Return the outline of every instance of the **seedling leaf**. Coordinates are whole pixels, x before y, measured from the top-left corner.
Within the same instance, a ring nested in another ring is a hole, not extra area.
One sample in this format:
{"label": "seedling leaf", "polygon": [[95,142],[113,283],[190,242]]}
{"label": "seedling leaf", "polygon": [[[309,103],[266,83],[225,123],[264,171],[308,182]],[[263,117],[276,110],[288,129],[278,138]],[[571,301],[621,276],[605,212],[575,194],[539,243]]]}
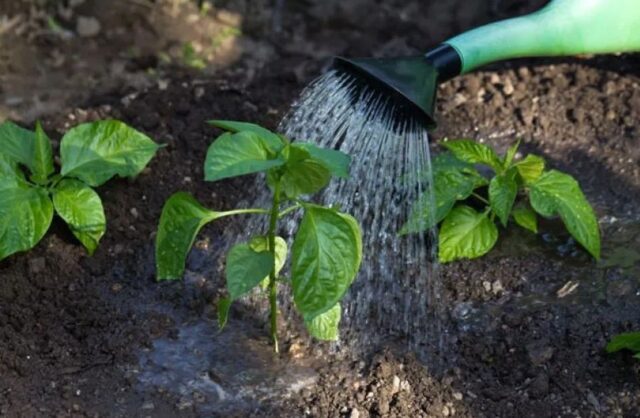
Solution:
{"label": "seedling leaf", "polygon": [[165,204],[160,219],[156,242],[156,263],[158,280],[174,280],[182,277],[187,256],[200,229],[209,222],[218,218],[219,213],[207,209],[188,193],[178,192],[170,197]]}
{"label": "seedling leaf", "polygon": [[31,249],[40,241],[50,226],[53,215],[53,206],[46,190],[38,186],[30,186],[18,180],[0,180],[0,227],[0,261],[14,253]]}
{"label": "seedling leaf", "polygon": [[246,131],[256,134],[260,137],[274,154],[280,151],[285,144],[284,143],[280,136],[258,125],[246,122],[223,120],[210,120],[208,123],[221,129],[234,133]]}
{"label": "seedling leaf", "polygon": [[335,303],[337,304],[325,312],[312,318],[305,318],[304,322],[309,334],[320,340],[333,341],[337,340],[339,336],[339,325],[341,317],[341,307],[339,303]]}
{"label": "seedling leaf", "polygon": [[640,353],[640,332],[629,332],[625,333],[619,334],[613,337],[611,341],[607,344],[606,349],[607,353],[611,353],[623,350],[629,350],[635,353]]}
{"label": "seedling leaf", "polygon": [[502,225],[506,227],[511,211],[517,195],[518,186],[515,179],[516,171],[512,169],[506,171],[504,174],[496,175],[491,181],[489,185],[489,200],[493,211],[501,221]]}
{"label": "seedling leaf", "polygon": [[513,217],[517,224],[526,229],[534,233],[538,233],[537,218],[536,213],[530,207],[526,206],[517,206],[513,211]]}
{"label": "seedling leaf", "polygon": [[306,209],[292,247],[292,284],[295,304],[303,316],[312,318],[325,312],[334,306],[342,297],[354,279],[360,266],[362,247],[360,230],[353,218],[348,215],[338,213],[330,209],[310,205]]}
{"label": "seedling leaf", "polygon": [[598,223],[594,212],[581,190],[576,180],[569,175],[552,169],[540,176],[535,182],[530,185],[530,199],[533,209],[541,215],[546,217],[550,217],[556,214],[560,216],[571,235],[596,259],[600,259],[600,235]]}
{"label": "seedling leaf", "polygon": [[272,253],[267,251],[257,252],[252,249],[249,244],[236,244],[229,252],[227,256],[225,273],[227,287],[231,301],[235,300],[247,293],[261,282],[271,271],[274,267],[274,257]]}
{"label": "seedling leaf", "polygon": [[456,140],[444,142],[441,144],[454,154],[456,158],[471,164],[485,164],[492,168],[497,173],[503,172],[503,163],[493,149],[485,145],[472,140]]}
{"label": "seedling leaf", "polygon": [[222,135],[210,145],[206,156],[204,169],[206,181],[217,181],[222,179],[265,171],[271,168],[281,166],[286,162],[282,158],[277,158],[271,153],[265,140],[256,134],[248,131],[244,131],[234,134],[226,133]]}
{"label": "seedling leaf", "polygon": [[37,122],[36,127],[34,141],[33,157],[31,166],[32,174],[32,180],[39,184],[46,184],[48,177],[54,173],[52,144],[50,140],[39,122]]}
{"label": "seedling leaf", "polygon": [[101,185],[116,175],[122,177],[133,177],[140,173],[155,154],[159,146],[147,136],[119,121],[113,120],[107,120],[78,125],[66,133],[61,142],[62,175],[68,177],[75,177],[94,187]]}
{"label": "seedling leaf", "polygon": [[348,155],[336,150],[321,148],[309,143],[296,142],[293,146],[306,150],[314,160],[317,160],[329,170],[334,177],[347,178],[349,175],[349,167],[351,159]]}
{"label": "seedling leaf", "polygon": [[545,161],[540,157],[531,154],[522,160],[513,165],[517,168],[517,170],[525,184],[529,184],[534,182],[541,176],[544,171],[545,167]]}
{"label": "seedling leaf", "polygon": [[106,220],[101,200],[98,194],[90,187],[78,180],[72,179],[64,179],[56,187],[53,193],[53,201],[54,207],[59,216],[69,225],[71,231],[74,235],[84,246],[91,256],[96,249],[101,238],[104,234],[106,229]]}
{"label": "seedling leaf", "polygon": [[461,205],[453,209],[450,214],[446,217],[440,230],[439,239],[439,260],[444,263],[463,258],[476,258],[482,256],[492,249],[496,242],[498,237],[498,231],[496,225],[488,218],[488,211],[481,213],[476,212],[472,207]]}

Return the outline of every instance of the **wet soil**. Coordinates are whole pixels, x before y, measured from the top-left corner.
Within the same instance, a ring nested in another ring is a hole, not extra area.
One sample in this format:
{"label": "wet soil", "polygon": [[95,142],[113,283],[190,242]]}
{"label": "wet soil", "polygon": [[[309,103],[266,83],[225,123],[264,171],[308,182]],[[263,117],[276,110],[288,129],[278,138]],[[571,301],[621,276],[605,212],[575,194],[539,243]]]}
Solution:
{"label": "wet soil", "polygon": [[[284,332],[284,353],[276,360],[269,352],[264,323],[251,307],[239,305],[232,313],[234,333],[223,338],[208,330],[215,328],[215,301],[222,289],[221,260],[202,259],[207,248],[225,245],[222,232],[232,225],[221,221],[205,228],[188,263],[189,273],[183,282],[157,284],[154,280],[153,239],[163,201],[176,190],[187,190],[212,209],[230,209],[246,196],[248,181],[240,179],[212,184],[203,182],[201,166],[207,147],[217,133],[204,123],[213,117],[255,121],[273,128],[306,82],[328,65],[330,55],[390,55],[416,52],[472,25],[528,11],[545,2],[507,1],[394,2],[309,0],[284,7],[281,32],[271,30],[272,19],[246,26],[246,36],[272,52],[259,67],[251,54],[231,67],[206,73],[172,67],[146,87],[117,82],[111,89],[44,117],[44,127],[57,140],[70,127],[87,120],[111,117],[122,119],[166,145],[145,171],[135,180],[115,180],[100,188],[109,227],[96,254],[89,258],[61,222],[55,222],[48,236],[32,251],[0,262],[0,416],[122,416],[445,417],[637,417],[640,410],[640,369],[629,355],[606,355],[602,348],[614,333],[640,328],[640,210],[640,146],[640,58],[636,55],[558,60],[526,60],[498,64],[444,84],[439,91],[440,127],[433,133],[434,151],[442,138],[470,137],[503,149],[520,137],[523,151],[541,154],[552,166],[576,176],[599,215],[604,237],[603,261],[590,260],[553,221],[543,225],[543,233],[536,236],[510,229],[503,232],[497,251],[484,259],[454,263],[440,267],[448,316],[446,356],[440,359],[415,358],[398,338],[356,359],[323,343],[312,349],[295,331]],[[292,377],[277,379],[284,371],[297,370]]]}

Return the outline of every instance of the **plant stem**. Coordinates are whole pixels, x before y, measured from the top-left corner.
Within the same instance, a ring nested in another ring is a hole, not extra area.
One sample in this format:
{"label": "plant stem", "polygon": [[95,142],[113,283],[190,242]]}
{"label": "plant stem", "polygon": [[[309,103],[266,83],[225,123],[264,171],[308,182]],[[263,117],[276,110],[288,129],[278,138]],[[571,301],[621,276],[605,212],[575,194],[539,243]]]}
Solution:
{"label": "plant stem", "polygon": [[269,210],[265,209],[257,209],[252,208],[248,209],[237,209],[224,212],[217,212],[214,219],[218,219],[224,217],[236,215],[249,214],[268,214],[272,213]]}
{"label": "plant stem", "polygon": [[270,311],[270,330],[275,353],[279,353],[277,330],[277,283],[275,260],[275,242],[277,222],[279,216],[280,192],[280,183],[279,181],[275,183],[273,202],[271,210],[268,237],[269,249],[273,255],[274,259],[274,264],[269,277],[269,289]]}
{"label": "plant stem", "polygon": [[472,196],[476,198],[482,202],[488,205],[491,203],[486,199],[484,198],[480,195],[476,193],[472,193]]}
{"label": "plant stem", "polygon": [[285,209],[278,214],[278,217],[281,218],[288,214],[289,213],[301,207],[302,207],[299,203],[296,204]]}

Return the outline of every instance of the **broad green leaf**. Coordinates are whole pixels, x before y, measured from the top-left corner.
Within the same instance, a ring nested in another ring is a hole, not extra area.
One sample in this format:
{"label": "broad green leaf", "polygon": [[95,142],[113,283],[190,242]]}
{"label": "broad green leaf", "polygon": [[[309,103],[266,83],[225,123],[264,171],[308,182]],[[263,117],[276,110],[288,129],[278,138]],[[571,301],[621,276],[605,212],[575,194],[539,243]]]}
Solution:
{"label": "broad green leaf", "polygon": [[122,122],[114,120],[106,120],[78,125],[67,132],[62,139],[60,152],[62,164],[61,174],[66,177],[72,177],[77,178],[94,187],[101,185],[116,175],[122,177],[133,177],[140,173],[153,157],[158,149],[158,145],[145,135]]}
{"label": "broad green leaf", "polygon": [[508,170],[503,174],[496,175],[491,181],[489,185],[489,199],[492,210],[498,217],[505,228],[511,211],[517,195],[518,186],[515,179],[516,171],[512,169],[513,170]]}
{"label": "broad green leaf", "polygon": [[525,159],[514,164],[514,167],[516,167],[521,177],[525,184],[529,184],[537,180],[542,174],[545,168],[545,161],[541,158],[537,156],[529,154]]}
{"label": "broad green leaf", "polygon": [[228,315],[232,301],[228,298],[224,297],[219,299],[217,307],[217,313],[218,317],[217,318],[219,329],[221,330],[225,327],[228,320]]}
{"label": "broad green leaf", "polygon": [[517,152],[521,141],[519,139],[516,143],[509,147],[505,156],[504,161],[504,165],[503,163],[504,170],[506,170],[510,167]]}
{"label": "broad green leaf", "polygon": [[183,275],[186,259],[198,233],[203,226],[219,217],[219,213],[209,210],[201,205],[197,200],[187,193],[179,192],[170,197],[164,205],[160,219],[156,240],[156,267],[158,280],[174,280],[179,278]]}
{"label": "broad green leaf", "polygon": [[472,140],[455,140],[451,141],[443,142],[442,145],[452,152],[458,159],[471,164],[484,164],[489,166],[499,173],[503,171],[503,165],[501,160],[492,148]]}
{"label": "broad green leaf", "polygon": [[351,216],[338,213],[330,209],[313,206],[307,206],[292,247],[292,285],[295,304],[303,316],[312,318],[327,311],[339,301],[355,278],[360,266],[362,250],[361,233],[356,221]]}
{"label": "broad green leaf", "polygon": [[339,325],[341,317],[341,305],[338,303],[325,312],[312,318],[305,318],[304,322],[309,334],[320,340],[333,341],[337,340],[339,336]]}
{"label": "broad green leaf", "polygon": [[285,148],[283,155],[287,161],[282,170],[280,179],[281,189],[288,198],[293,199],[303,195],[314,194],[323,188],[330,182],[331,174],[328,168],[321,162],[311,157],[310,153],[303,149],[292,146]]}
{"label": "broad green leaf", "polygon": [[469,206],[461,205],[453,209],[444,221],[439,234],[439,260],[444,263],[463,258],[476,258],[485,254],[491,250],[497,241],[498,235],[498,231],[496,225],[488,218],[488,211],[483,213],[479,213]]}
{"label": "broad green leaf", "polygon": [[317,160],[329,170],[333,176],[344,178],[348,178],[349,174],[349,168],[351,160],[350,156],[337,150],[321,148],[309,143],[296,142],[293,146],[306,150],[314,160]]}
{"label": "broad green leaf", "polygon": [[233,133],[242,132],[251,132],[257,134],[265,143],[272,152],[275,153],[279,152],[285,144],[280,136],[258,125],[245,122],[222,120],[210,120],[208,123],[219,128]]}
{"label": "broad green leaf", "polygon": [[545,173],[534,182],[530,184],[530,201],[534,210],[543,216],[548,217],[558,214],[571,235],[596,259],[600,259],[600,235],[598,223],[594,212],[581,190],[579,184],[572,176],[554,170]]}
{"label": "broad green leaf", "polygon": [[51,142],[49,138],[41,126],[40,122],[36,122],[36,127],[33,152],[33,156],[31,164],[32,178],[33,181],[39,184],[45,184],[47,181],[49,176],[54,173],[53,158],[53,154]]}
{"label": "broad green leaf", "polygon": [[17,252],[28,250],[35,246],[42,238],[49,228],[53,215],[53,206],[46,190],[40,187],[32,187],[23,183],[13,183],[9,181],[0,183],[0,232],[0,260],[5,258]]}
{"label": "broad green leaf", "polygon": [[11,122],[7,121],[0,125],[0,154],[14,161],[30,168],[33,158],[35,138],[35,134],[31,131],[23,128]]}
{"label": "broad green leaf", "polygon": [[628,333],[624,333],[614,336],[611,341],[607,344],[606,349],[607,353],[611,353],[626,349],[634,352],[639,353],[640,351],[640,332],[630,332]]}
{"label": "broad green leaf", "polygon": [[[457,200],[467,199],[475,189],[486,184],[486,180],[468,163],[462,162],[449,153],[437,155],[433,163],[433,195],[426,193],[422,195],[418,202],[414,203],[407,222],[401,229],[400,234],[418,233],[430,229],[445,218],[451,210]],[[435,212],[433,209],[435,204]]]}
{"label": "broad green leaf", "polygon": [[53,193],[53,201],[54,207],[59,216],[69,225],[70,229],[74,235],[85,247],[91,256],[96,249],[101,238],[104,234],[106,229],[106,220],[101,200],[98,194],[91,188],[79,180],[71,179],[64,179],[56,187]]}
{"label": "broad green leaf", "polygon": [[204,170],[206,181],[213,181],[265,171],[271,168],[281,166],[286,162],[282,159],[275,158],[270,151],[265,141],[255,133],[244,131],[234,134],[226,133],[222,135],[211,144],[206,155]]}
{"label": "broad green leaf", "polygon": [[[276,236],[275,239],[275,272],[277,276],[285,265],[288,251],[288,247],[286,242],[283,238]],[[259,236],[252,239],[249,244],[252,250],[257,252],[268,251],[269,247],[268,242],[268,237],[264,236]],[[263,289],[267,288],[269,277],[267,274],[264,279],[260,282]]]}
{"label": "broad green leaf", "polygon": [[5,122],[0,125],[0,154],[13,161],[21,164],[27,167],[32,174],[33,181],[42,184],[46,182],[48,176],[52,174],[54,170],[51,144],[49,139],[38,121],[36,124],[36,133],[18,126],[10,122]]}
{"label": "broad green leaf", "polygon": [[536,214],[530,207],[526,206],[517,206],[513,211],[513,216],[517,224],[526,229],[534,233],[538,232],[537,218]]}
{"label": "broad green leaf", "polygon": [[229,252],[227,256],[225,273],[226,277],[226,282],[230,300],[233,301],[244,295],[260,283],[265,277],[269,275],[274,266],[275,261],[273,254],[267,251],[258,252],[251,249],[250,244],[236,244]]}
{"label": "broad green leaf", "polygon": [[18,166],[18,163],[1,154],[0,155],[0,190],[15,187],[22,185],[26,186],[26,182],[24,176],[22,172]]}

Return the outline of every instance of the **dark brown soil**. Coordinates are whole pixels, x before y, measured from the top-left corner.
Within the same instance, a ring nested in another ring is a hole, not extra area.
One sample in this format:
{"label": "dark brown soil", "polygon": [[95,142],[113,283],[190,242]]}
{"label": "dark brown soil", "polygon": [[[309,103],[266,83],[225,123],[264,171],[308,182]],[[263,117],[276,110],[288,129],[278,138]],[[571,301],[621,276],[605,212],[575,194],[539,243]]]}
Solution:
{"label": "dark brown soil", "polygon": [[[445,137],[471,137],[504,149],[517,138],[523,138],[522,151],[539,153],[554,167],[570,173],[579,180],[601,219],[605,242],[604,260],[596,265],[551,223],[536,237],[508,230],[494,255],[479,260],[454,263],[441,268],[449,321],[444,371],[430,366],[434,359],[416,359],[398,342],[360,359],[330,355],[314,364],[319,375],[314,384],[284,399],[271,398],[248,409],[245,405],[220,416],[344,417],[640,417],[639,368],[627,354],[607,356],[602,349],[613,333],[640,328],[639,278],[640,264],[628,254],[639,254],[638,230],[640,195],[640,56],[626,56],[557,60],[531,60],[499,64],[444,84],[439,91],[440,126],[434,133],[435,142]],[[215,268],[198,266],[203,261],[193,258],[190,267],[210,274],[201,284],[154,283],[153,238],[163,203],[175,190],[189,191],[210,208],[231,208],[246,195],[247,183],[242,179],[213,184],[203,182],[201,165],[208,145],[217,133],[204,123],[213,117],[255,121],[273,128],[304,84],[326,67],[331,55],[388,55],[412,53],[476,24],[532,10],[544,1],[311,1],[287,5],[283,14],[283,31],[275,33],[255,23],[246,28],[246,36],[273,52],[259,69],[243,61],[211,76],[171,67],[163,69],[163,81],[142,90],[127,84],[44,118],[45,128],[56,140],[75,123],[109,117],[121,119],[169,146],[161,150],[145,172],[134,180],[115,180],[100,189],[108,221],[108,231],[94,257],[88,257],[61,222],[55,222],[48,236],[32,251],[0,262],[0,416],[20,417],[45,416],[210,416],[212,412],[197,402],[189,403],[165,386],[151,390],[140,385],[137,373],[141,352],[152,350],[158,338],[176,339],[183,323],[213,316],[213,304],[223,284]],[[242,310],[233,312],[236,321],[259,331],[264,320]],[[209,245],[218,245],[225,223],[209,226],[203,235]],[[296,350],[296,340],[289,340],[282,358],[311,355],[311,350]]]}

